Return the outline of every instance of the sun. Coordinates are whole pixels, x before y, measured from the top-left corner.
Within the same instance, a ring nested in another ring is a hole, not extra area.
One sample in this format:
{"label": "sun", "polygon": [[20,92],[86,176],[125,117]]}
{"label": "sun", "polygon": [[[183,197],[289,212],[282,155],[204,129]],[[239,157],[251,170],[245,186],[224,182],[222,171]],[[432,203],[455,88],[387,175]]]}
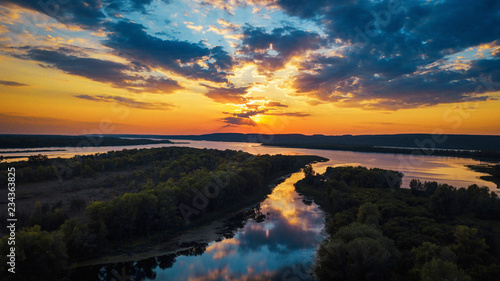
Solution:
{"label": "sun", "polygon": [[255,115],[251,116],[250,115],[250,120],[251,118],[254,122],[258,123],[261,123],[263,120],[264,115],[260,114]]}

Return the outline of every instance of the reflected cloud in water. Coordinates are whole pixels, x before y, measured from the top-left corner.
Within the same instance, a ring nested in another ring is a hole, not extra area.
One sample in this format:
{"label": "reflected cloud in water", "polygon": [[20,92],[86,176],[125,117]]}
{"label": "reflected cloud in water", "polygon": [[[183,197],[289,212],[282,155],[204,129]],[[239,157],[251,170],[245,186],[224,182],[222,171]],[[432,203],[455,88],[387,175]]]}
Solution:
{"label": "reflected cloud in water", "polygon": [[106,266],[84,268],[82,272],[74,274],[72,280],[92,280],[79,278],[79,276],[91,274],[101,280],[114,280],[114,275],[123,271],[132,280],[285,280],[293,280],[294,276],[304,281],[310,278],[308,271],[311,267],[318,242],[323,239],[324,216],[322,211],[314,204],[305,204],[300,195],[296,193],[293,184],[303,177],[303,173],[299,172],[292,175],[282,183],[276,186],[266,200],[252,210],[241,213],[229,219],[229,233],[220,233],[225,239],[207,244],[199,243],[194,243],[190,249],[175,255],[156,257],[136,262],[111,264]]}

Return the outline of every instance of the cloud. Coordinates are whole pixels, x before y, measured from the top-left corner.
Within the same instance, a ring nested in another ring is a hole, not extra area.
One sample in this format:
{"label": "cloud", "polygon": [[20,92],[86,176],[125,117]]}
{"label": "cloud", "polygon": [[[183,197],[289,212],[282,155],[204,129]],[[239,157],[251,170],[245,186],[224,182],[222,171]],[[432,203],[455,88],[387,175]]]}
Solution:
{"label": "cloud", "polygon": [[[104,2],[106,11],[109,13],[113,13],[132,12],[137,11],[147,15],[147,7],[153,3],[153,0],[106,0],[102,2]],[[168,4],[172,1],[168,0],[160,0],[163,2]]]}
{"label": "cloud", "polygon": [[268,113],[267,115],[276,116],[280,116],[297,117],[306,117],[312,115],[308,113],[296,112],[282,112],[280,113]]}
{"label": "cloud", "polygon": [[273,29],[270,33],[267,33],[264,28],[247,25],[243,28],[243,37],[241,45],[240,53],[246,55],[247,61],[255,63],[261,72],[268,71],[274,71],[283,68],[286,63],[294,56],[303,55],[307,51],[312,50],[316,50],[325,45],[326,41],[317,33],[301,30],[288,26]]}
{"label": "cloud", "polygon": [[448,0],[436,2],[406,1],[344,1],[334,3],[326,1],[277,1],[282,10],[291,15],[314,21],[323,26],[330,44],[336,55],[321,53],[310,54],[302,63],[300,67],[301,72],[294,78],[293,84],[298,94],[302,94],[344,107],[360,107],[368,109],[389,109],[410,108],[475,99],[483,100],[491,97],[474,95],[474,91],[480,84],[480,75],[491,75],[494,82],[500,71],[493,50],[490,58],[473,58],[467,63],[461,62],[460,67],[453,68],[454,62],[448,61],[448,56],[495,41],[500,37],[500,17],[496,14],[500,7],[499,1],[466,1]]}
{"label": "cloud", "polygon": [[[24,0],[4,0],[0,5],[8,8],[15,5],[50,16],[61,23],[100,34],[98,40],[114,54],[130,63],[122,63],[93,58],[68,46],[59,48],[25,47],[23,58],[34,60],[45,66],[135,92],[170,93],[182,88],[177,81],[164,77],[156,77],[150,73],[159,69],[177,74],[191,80],[201,80],[225,84],[229,87],[208,87],[207,97],[222,103],[246,104],[249,98],[245,96],[249,87],[230,87],[230,78],[235,67],[244,63],[256,64],[259,72],[269,77],[296,58],[299,73],[291,78],[296,94],[310,97],[309,104],[332,103],[342,107],[359,107],[367,109],[400,109],[463,101],[493,99],[490,93],[497,91],[500,74],[498,41],[500,37],[500,1],[490,0],[395,1],[341,0],[332,2],[325,0],[294,1],[276,0],[199,0],[204,4],[233,13],[240,12],[236,8],[251,5],[257,10],[263,7],[270,11],[276,8],[297,19],[293,21],[304,25],[299,29],[286,24],[276,28],[234,24],[222,18],[207,26],[208,30],[221,34],[237,49],[235,54],[228,53],[222,46],[209,47],[205,44],[180,40],[173,36],[174,32],[159,31],[154,34],[167,36],[168,40],[150,35],[147,28],[126,18],[130,12],[143,13],[137,19],[144,20],[155,0],[84,0],[80,1]],[[457,60],[450,56],[485,47],[482,53]],[[486,87],[480,78],[486,75],[493,80]],[[192,28],[200,30],[201,24],[186,22]],[[3,82],[4,86],[22,86],[9,83]],[[312,25],[317,32],[305,30]]]}
{"label": "cloud", "polygon": [[186,41],[172,40],[164,40],[147,34],[146,29],[143,25],[131,22],[123,21],[116,23],[112,23],[108,25],[109,35],[103,44],[115,50],[116,54],[132,61],[138,61],[151,67],[157,67],[180,74],[191,79],[201,79],[216,82],[228,82],[227,77],[228,73],[226,71],[231,70],[233,64],[233,60],[231,56],[219,46],[210,49],[200,43],[191,43]]}
{"label": "cloud", "polygon": [[15,87],[26,86],[30,86],[27,84],[21,83],[13,81],[10,81],[0,80],[0,85]]}
{"label": "cloud", "polygon": [[267,107],[288,107],[288,105],[283,104],[279,102],[273,101],[269,101],[271,102],[268,102],[264,105]]}
{"label": "cloud", "polygon": [[274,7],[273,3],[274,5],[275,0],[199,0],[201,4],[205,5],[209,5],[214,7],[218,9],[226,11],[227,13],[231,15],[235,15],[234,10],[235,12],[235,8],[250,5],[272,7]]}
{"label": "cloud", "polygon": [[[107,21],[107,14],[113,17],[119,17],[121,13],[138,11],[136,12],[146,13],[146,9],[154,0],[86,0],[72,1],[66,0],[62,1],[40,0],[3,0],[3,3],[7,4],[16,5],[28,9],[39,12],[55,19],[62,23],[73,25],[77,25],[87,29],[99,29],[102,24]],[[170,0],[160,0],[165,3],[170,3]]]}
{"label": "cloud", "polygon": [[[489,99],[484,93],[495,91],[495,87],[489,86],[483,86],[484,82],[480,79],[483,74],[490,74],[492,81],[500,81],[500,60],[487,60],[487,59],[472,61],[468,70],[457,71],[453,70],[445,70],[438,67],[409,73],[401,75],[392,75],[390,70],[373,73],[369,68],[363,67],[363,62],[355,64],[347,59],[341,59],[331,65],[324,60],[320,67],[316,66],[314,73],[303,73],[296,76],[293,84],[299,94],[304,93],[320,100],[332,102],[341,107],[361,107],[367,109],[388,109],[392,110],[464,101]],[[480,92],[476,93],[479,88]]]}
{"label": "cloud", "polygon": [[126,89],[133,92],[170,93],[183,88],[175,81],[167,78],[157,77],[143,77],[144,72],[149,70],[146,66],[138,63],[125,64],[116,62],[86,57],[85,53],[65,47],[54,49],[27,48],[26,52],[22,57],[41,62],[49,67],[58,69],[70,74],[87,78],[96,81],[110,84],[114,87]]}
{"label": "cloud", "polygon": [[247,100],[244,96],[247,92],[250,87],[234,87],[230,88],[214,87],[204,84],[200,84],[210,90],[204,95],[219,103],[224,103],[243,104],[247,102]]}
{"label": "cloud", "polygon": [[6,4],[16,5],[28,9],[39,12],[55,19],[62,23],[81,26],[85,28],[97,28],[103,21],[106,17],[102,10],[102,2],[98,0],[68,1],[50,1],[28,0],[4,0],[3,2]]}
{"label": "cloud", "polygon": [[242,40],[240,39],[244,37],[241,33],[241,26],[236,24],[231,23],[223,19],[219,18],[216,22],[221,26],[220,28],[215,25],[210,25],[208,31],[211,31],[224,36],[224,38],[236,40]]}
{"label": "cloud", "polygon": [[227,21],[221,18],[220,17],[217,21],[217,23],[218,23],[226,28],[227,28],[234,31],[240,29],[241,27],[240,25],[234,24]]}
{"label": "cloud", "polygon": [[195,30],[199,32],[200,31],[203,29],[203,26],[197,26],[193,24],[195,23],[189,22],[184,22],[184,24],[185,24],[187,28]]}
{"label": "cloud", "polygon": [[227,117],[220,119],[220,120],[227,124],[225,127],[234,126],[234,125],[239,126],[243,125],[250,126],[255,126],[256,124],[256,122],[248,118],[232,117]]}
{"label": "cloud", "polygon": [[75,95],[76,98],[93,101],[111,103],[118,103],[129,107],[141,109],[156,110],[162,110],[169,109],[175,106],[171,103],[159,102],[154,102],[156,103],[138,101],[134,99],[117,96],[101,95],[94,96],[86,95]]}
{"label": "cloud", "polygon": [[266,113],[267,110],[250,110],[252,111],[248,111],[240,113],[230,113],[235,117],[244,118],[248,118],[252,116],[259,115],[257,114],[262,114]]}
{"label": "cloud", "polygon": [[259,109],[245,110],[241,112],[232,112],[234,113],[226,112],[223,113],[231,116],[229,117],[223,118],[222,121],[231,125],[253,125],[251,126],[257,125],[255,121],[250,118],[257,115],[270,116],[277,116],[300,117],[306,117],[311,115],[307,113],[297,112],[276,112],[273,108],[265,106],[260,106],[265,108]]}

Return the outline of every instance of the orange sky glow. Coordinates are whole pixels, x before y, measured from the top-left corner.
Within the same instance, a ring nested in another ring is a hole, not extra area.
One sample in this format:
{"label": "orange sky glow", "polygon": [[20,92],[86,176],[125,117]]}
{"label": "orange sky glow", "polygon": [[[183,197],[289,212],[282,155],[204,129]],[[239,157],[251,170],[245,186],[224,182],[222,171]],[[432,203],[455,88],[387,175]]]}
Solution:
{"label": "orange sky glow", "polygon": [[[382,28],[366,47],[355,40],[352,26],[345,26],[344,33],[323,19],[333,16],[331,8],[319,7],[314,17],[297,12],[274,1],[254,1],[244,5],[237,1],[228,6],[226,1],[171,1],[153,1],[148,5],[111,12],[106,6],[94,8],[103,16],[79,18],[78,6],[62,6],[55,15],[36,6],[34,1],[7,1],[0,4],[0,93],[2,100],[0,111],[0,134],[67,134],[78,135],[90,133],[119,134],[200,134],[219,132],[281,134],[292,133],[338,135],[418,133],[477,134],[500,135],[499,52],[498,31],[479,39],[473,37],[468,44],[440,47],[429,33],[428,39],[415,54],[396,40],[381,42],[379,36],[393,37],[394,31]],[[424,31],[417,25],[408,34],[421,35]],[[408,14],[408,9],[394,14],[393,18]],[[390,43],[393,51],[381,51]],[[353,26],[364,26],[363,22],[356,22]]]}

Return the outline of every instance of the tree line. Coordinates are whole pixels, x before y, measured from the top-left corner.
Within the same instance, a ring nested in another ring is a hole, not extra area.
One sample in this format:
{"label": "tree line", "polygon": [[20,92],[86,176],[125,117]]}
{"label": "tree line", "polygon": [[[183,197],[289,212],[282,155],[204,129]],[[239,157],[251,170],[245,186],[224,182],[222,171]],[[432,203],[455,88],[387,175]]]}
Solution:
{"label": "tree line", "polygon": [[378,169],[369,169],[362,167],[346,167],[328,168],[324,174],[316,174],[310,166],[304,169],[305,178],[296,184],[296,189],[301,193],[311,197],[327,212],[331,215],[327,227],[328,238],[320,244],[314,271],[319,280],[478,280],[497,280],[500,272],[500,201],[494,192],[490,192],[488,188],[472,185],[467,188],[457,188],[444,184],[411,180],[410,189],[403,189],[387,180],[403,176],[400,172]]}

